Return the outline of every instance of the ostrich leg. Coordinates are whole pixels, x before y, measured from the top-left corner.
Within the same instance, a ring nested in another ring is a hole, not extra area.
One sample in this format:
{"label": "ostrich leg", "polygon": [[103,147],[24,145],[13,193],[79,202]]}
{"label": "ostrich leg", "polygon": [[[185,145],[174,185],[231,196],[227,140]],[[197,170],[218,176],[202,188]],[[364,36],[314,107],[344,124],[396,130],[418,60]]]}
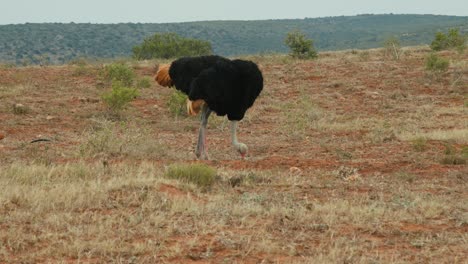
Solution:
{"label": "ostrich leg", "polygon": [[231,134],[232,144],[234,148],[238,151],[241,156],[241,157],[243,160],[248,150],[248,146],[243,143],[238,142],[237,135],[237,127],[238,121],[231,121]]}
{"label": "ostrich leg", "polygon": [[197,158],[205,159],[209,159],[207,152],[206,141],[206,128],[208,120],[209,117],[212,111],[209,108],[207,104],[204,104],[201,111],[201,124],[200,124],[198,140],[196,148],[196,154]]}

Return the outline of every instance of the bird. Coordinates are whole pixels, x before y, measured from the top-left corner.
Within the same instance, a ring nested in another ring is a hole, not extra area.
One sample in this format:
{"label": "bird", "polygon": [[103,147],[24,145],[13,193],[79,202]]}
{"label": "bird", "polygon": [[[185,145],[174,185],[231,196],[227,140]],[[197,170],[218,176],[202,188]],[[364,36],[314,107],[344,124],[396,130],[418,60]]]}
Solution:
{"label": "bird", "polygon": [[238,141],[237,134],[238,122],[243,119],[247,110],[253,105],[263,88],[264,82],[262,73],[257,64],[249,60],[231,59],[216,55],[204,55],[206,56],[188,57],[184,57],[174,60],[172,63],[159,66],[155,76],[155,81],[160,85],[164,87],[174,87],[188,96],[187,103],[187,111],[189,115],[196,115],[201,112],[201,121],[198,136],[198,140],[195,151],[197,158],[202,159],[209,159],[206,144],[206,129],[209,116],[213,112],[220,116],[226,116],[230,122],[231,141],[234,148],[241,156],[244,159],[248,151],[247,145]]}

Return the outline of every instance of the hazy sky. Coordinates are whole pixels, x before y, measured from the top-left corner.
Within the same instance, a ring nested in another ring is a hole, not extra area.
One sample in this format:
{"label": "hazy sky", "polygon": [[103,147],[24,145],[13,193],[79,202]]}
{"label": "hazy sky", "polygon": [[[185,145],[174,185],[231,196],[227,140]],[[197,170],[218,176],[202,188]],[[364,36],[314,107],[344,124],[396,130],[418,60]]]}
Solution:
{"label": "hazy sky", "polygon": [[380,14],[384,13],[407,14],[434,14],[468,16],[468,0],[362,0],[327,0],[323,1],[303,0],[169,0],[34,0],[0,0],[0,24],[14,24],[30,22],[74,22],[107,23],[134,22],[151,23],[197,21],[204,20],[246,20],[294,18],[352,15],[367,13]]}

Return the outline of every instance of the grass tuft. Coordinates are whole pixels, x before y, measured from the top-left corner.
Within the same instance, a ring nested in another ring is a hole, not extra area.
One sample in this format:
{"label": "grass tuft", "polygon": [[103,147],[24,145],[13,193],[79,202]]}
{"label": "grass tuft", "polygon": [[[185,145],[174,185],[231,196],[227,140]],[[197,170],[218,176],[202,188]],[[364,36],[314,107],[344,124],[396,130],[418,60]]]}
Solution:
{"label": "grass tuft", "polygon": [[443,157],[440,162],[445,165],[465,165],[467,160],[467,158],[462,156],[456,155],[447,155]]}
{"label": "grass tuft", "polygon": [[24,115],[29,113],[30,112],[30,108],[22,104],[14,104],[12,108],[12,112],[16,115]]}
{"label": "grass tuft", "polygon": [[422,152],[426,150],[427,146],[427,139],[423,137],[419,137],[414,139],[413,138],[412,143],[413,149],[417,151],[418,152]]}
{"label": "grass tuft", "polygon": [[168,166],[165,173],[165,177],[179,180],[187,182],[196,184],[198,186],[205,188],[212,186],[215,180],[216,174],[217,174],[216,169],[204,164],[173,164]]}

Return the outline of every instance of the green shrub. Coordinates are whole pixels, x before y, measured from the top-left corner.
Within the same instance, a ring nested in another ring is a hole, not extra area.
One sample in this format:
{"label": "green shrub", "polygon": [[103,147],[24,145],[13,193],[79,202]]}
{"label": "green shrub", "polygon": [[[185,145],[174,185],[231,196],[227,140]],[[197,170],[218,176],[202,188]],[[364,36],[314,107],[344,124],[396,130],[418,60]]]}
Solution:
{"label": "green shrub", "polygon": [[119,82],[114,82],[112,85],[112,90],[109,92],[103,94],[102,97],[103,101],[112,112],[118,112],[126,108],[130,101],[134,99],[139,95],[138,91],[134,88],[130,88],[123,86],[123,84]]}
{"label": "green shrub", "polygon": [[133,69],[126,65],[122,63],[112,63],[114,64],[106,65],[104,68],[104,72],[103,74],[105,79],[110,82],[119,82],[123,85],[127,87],[131,87],[133,84],[135,76],[135,73]]}
{"label": "green shrub", "polygon": [[137,88],[147,88],[151,87],[152,79],[149,77],[144,77],[140,79],[138,79],[137,84]]}
{"label": "green shrub", "polygon": [[196,184],[196,185],[204,188],[209,187],[214,183],[216,175],[217,174],[215,169],[207,165],[203,164],[173,164],[168,166],[165,173],[165,177],[179,180],[187,182]]}
{"label": "green shrub", "polygon": [[427,71],[429,71],[433,73],[443,73],[447,71],[449,66],[449,60],[442,58],[438,56],[434,53],[431,53],[426,59],[425,67]]}
{"label": "green shrub", "polygon": [[168,107],[171,113],[175,116],[177,116],[186,115],[187,109],[186,110],[187,95],[180,91],[175,89],[173,89],[173,91],[170,96],[169,100],[167,102]]}
{"label": "green shrub", "polygon": [[138,60],[153,59],[158,58],[167,59],[185,56],[196,56],[212,54],[212,46],[208,41],[186,38],[184,38],[174,33],[165,33],[161,34],[156,34],[145,39],[141,45],[133,47],[133,57]]}
{"label": "green shrub", "polygon": [[446,34],[439,32],[436,33],[435,38],[432,42],[430,46],[432,50],[437,51],[455,48],[463,51],[466,46],[466,36],[460,34],[460,33],[459,29],[458,29],[453,28],[448,30],[450,31]]}
{"label": "green shrub", "polygon": [[288,33],[284,41],[286,45],[290,48],[290,55],[295,58],[304,59],[310,59],[317,58],[317,53],[313,45],[313,39],[307,39],[305,35],[301,32],[297,30]]}

